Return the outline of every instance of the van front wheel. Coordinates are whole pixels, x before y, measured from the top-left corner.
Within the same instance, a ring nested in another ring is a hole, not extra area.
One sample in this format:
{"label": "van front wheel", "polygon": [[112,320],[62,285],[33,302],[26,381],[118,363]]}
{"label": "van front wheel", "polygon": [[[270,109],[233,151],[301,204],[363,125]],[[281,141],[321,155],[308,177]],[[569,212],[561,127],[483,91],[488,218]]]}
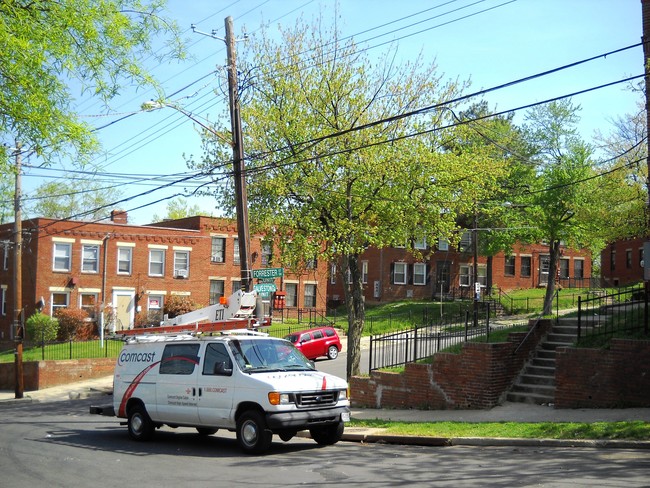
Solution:
{"label": "van front wheel", "polygon": [[237,422],[236,434],[238,443],[245,453],[254,454],[262,453],[270,448],[272,441],[272,432],[267,429],[263,416],[259,411],[251,410],[244,413]]}
{"label": "van front wheel", "polygon": [[312,438],[320,445],[332,445],[341,440],[344,430],[344,422],[339,422],[339,423],[322,427],[314,427],[309,431]]}
{"label": "van front wheel", "polygon": [[143,405],[136,405],[129,412],[127,426],[129,435],[133,440],[140,441],[148,441],[153,435],[155,427]]}

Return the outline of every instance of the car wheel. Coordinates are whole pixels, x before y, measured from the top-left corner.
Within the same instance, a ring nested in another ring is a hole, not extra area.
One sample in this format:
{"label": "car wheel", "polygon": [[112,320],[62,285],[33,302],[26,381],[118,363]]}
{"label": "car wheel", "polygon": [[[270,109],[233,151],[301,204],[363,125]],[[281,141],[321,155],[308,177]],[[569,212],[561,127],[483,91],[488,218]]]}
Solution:
{"label": "car wheel", "polygon": [[155,427],[144,406],[140,405],[135,405],[129,412],[127,425],[129,436],[136,441],[145,441],[151,439],[154,432]]}
{"label": "car wheel", "polygon": [[266,428],[264,419],[261,413],[254,410],[250,410],[241,415],[237,422],[236,433],[237,441],[244,452],[250,454],[259,454],[269,449],[272,442],[272,432]]}
{"label": "car wheel", "polygon": [[199,435],[203,436],[207,436],[215,434],[215,433],[219,430],[215,428],[197,427],[196,429]]}
{"label": "car wheel", "polygon": [[334,345],[330,345],[328,349],[327,355],[330,360],[333,360],[337,358],[339,353],[338,347]]}
{"label": "car wheel", "polygon": [[344,422],[339,422],[339,423],[322,427],[317,427],[310,429],[310,436],[320,445],[332,445],[341,440],[344,430]]}

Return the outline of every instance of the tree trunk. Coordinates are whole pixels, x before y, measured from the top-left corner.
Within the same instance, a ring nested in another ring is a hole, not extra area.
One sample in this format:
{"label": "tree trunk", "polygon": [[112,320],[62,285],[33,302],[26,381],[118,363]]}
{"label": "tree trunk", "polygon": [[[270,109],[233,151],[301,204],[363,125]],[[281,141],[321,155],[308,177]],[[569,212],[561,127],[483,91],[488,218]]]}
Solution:
{"label": "tree trunk", "polygon": [[549,271],[543,309],[543,315],[551,315],[553,310],[553,300],[555,293],[555,285],[559,262],[560,240],[552,240],[549,246],[550,261],[549,262]]}
{"label": "tree trunk", "polygon": [[[351,254],[344,257],[345,265],[342,270],[345,285],[344,288],[344,293],[348,317],[347,370],[346,368],[347,380],[352,376],[360,375],[360,362],[361,356],[360,349],[361,338],[365,322],[365,305],[361,272],[359,265],[359,254]],[[351,282],[347,283],[348,275]]]}

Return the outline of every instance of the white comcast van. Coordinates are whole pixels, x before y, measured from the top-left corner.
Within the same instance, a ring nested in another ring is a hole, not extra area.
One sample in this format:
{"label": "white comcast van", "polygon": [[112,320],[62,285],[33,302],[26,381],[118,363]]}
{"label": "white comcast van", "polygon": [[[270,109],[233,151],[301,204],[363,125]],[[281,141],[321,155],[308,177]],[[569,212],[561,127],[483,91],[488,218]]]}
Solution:
{"label": "white comcast van", "polygon": [[273,433],[285,442],[302,430],[308,430],[318,444],[334,444],[341,439],[346,421],[350,418],[347,384],[343,379],[320,372],[289,342],[262,334],[248,332],[206,336],[183,334],[173,336],[155,335],[136,336],[128,338],[118,358],[114,378],[113,407],[92,407],[90,412],[126,418],[129,435],[136,440],[148,440],[161,425],[195,427],[200,435],[210,435],[221,429],[235,431],[239,445],[246,453],[260,453],[270,448]]}

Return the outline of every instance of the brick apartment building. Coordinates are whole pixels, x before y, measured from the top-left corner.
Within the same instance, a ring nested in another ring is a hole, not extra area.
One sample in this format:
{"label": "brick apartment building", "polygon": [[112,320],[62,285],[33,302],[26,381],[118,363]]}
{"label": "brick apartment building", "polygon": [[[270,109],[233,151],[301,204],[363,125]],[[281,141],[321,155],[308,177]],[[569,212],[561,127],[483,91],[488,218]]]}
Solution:
{"label": "brick apartment building", "polygon": [[[94,319],[102,302],[114,317],[111,327],[119,330],[162,317],[165,302],[175,295],[186,296],[201,306],[217,303],[222,295],[228,296],[240,287],[239,253],[236,223],[230,220],[197,216],[141,226],[128,224],[127,213],[113,210],[110,222],[95,223],[37,218],[23,221],[22,282],[22,301],[25,319],[32,315],[40,304],[44,313],[52,315],[58,307],[84,308]],[[321,263],[297,275],[285,270],[284,277],[276,279],[276,288],[286,293],[285,307],[290,308],[324,308],[326,301],[327,264]],[[13,223],[0,226],[1,259],[0,266],[0,340],[12,338],[13,306]],[[252,236],[250,248],[252,269],[274,267],[274,245],[260,236]]]}
{"label": "brick apartment building", "polygon": [[[367,301],[393,301],[411,298],[418,299],[429,299],[452,293],[458,295],[473,296],[473,258],[471,234],[467,233],[461,241],[458,249],[454,249],[443,240],[430,247],[426,242],[415,243],[423,258],[416,258],[404,248],[393,247],[380,249],[371,248],[364,252],[361,257],[365,297]],[[544,286],[548,282],[549,262],[550,258],[547,246],[537,244],[533,245],[516,245],[511,256],[500,253],[491,259],[491,286],[506,290]],[[589,286],[592,266],[590,253],[563,248],[559,268],[559,283],[566,287],[578,287]],[[328,289],[328,299],[335,303],[343,300],[343,285],[332,264]],[[488,284],[488,259],[484,256],[478,256],[478,281],[484,289]]]}
{"label": "brick apartment building", "polygon": [[643,266],[644,256],[644,252],[643,247],[648,238],[633,238],[631,239],[622,239],[609,244],[605,248],[601,253],[601,276],[603,286],[610,287],[617,287],[641,282],[644,278],[644,270]]}

